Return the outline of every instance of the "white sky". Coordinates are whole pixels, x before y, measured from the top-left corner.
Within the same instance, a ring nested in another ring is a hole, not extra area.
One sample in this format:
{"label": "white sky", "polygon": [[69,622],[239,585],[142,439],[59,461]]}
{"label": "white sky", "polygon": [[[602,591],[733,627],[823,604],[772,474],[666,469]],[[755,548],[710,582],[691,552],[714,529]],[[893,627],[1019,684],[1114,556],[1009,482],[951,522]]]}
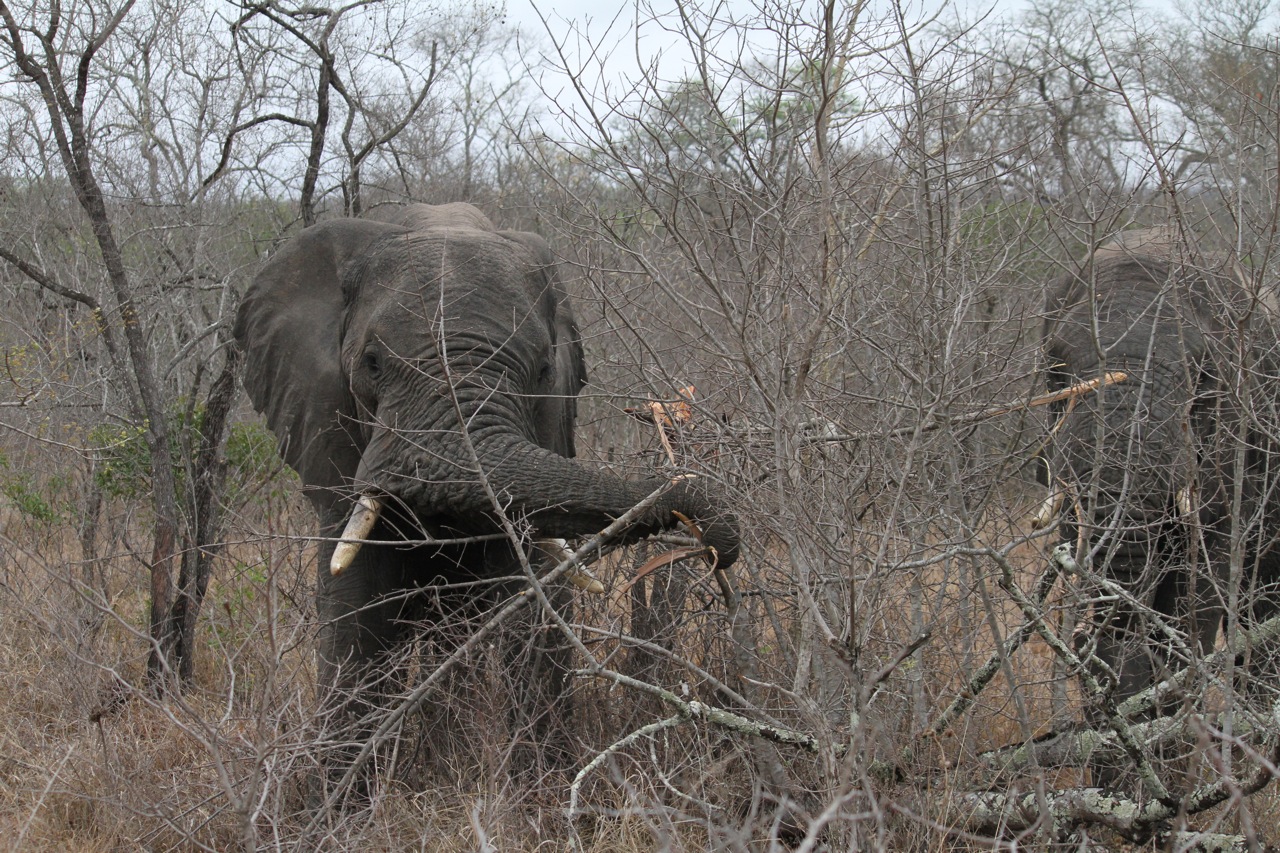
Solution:
{"label": "white sky", "polygon": [[[612,21],[614,38],[630,29],[636,18],[636,0],[506,0],[507,18],[527,33],[545,34],[548,28],[540,18],[545,18],[550,30],[560,37],[576,26],[594,38],[603,37]],[[993,17],[1007,17],[1028,5],[1029,0],[902,0],[908,18],[925,10],[935,10],[946,4],[968,19],[991,10]],[[703,9],[718,5],[743,15],[749,14],[756,4],[754,0],[683,0],[684,6]],[[645,6],[662,14],[672,14],[681,4],[682,0],[640,0]],[[1154,10],[1172,10],[1177,0],[1149,0],[1141,5]],[[884,10],[892,0],[871,0],[869,12],[875,16],[878,7]],[[794,6],[817,6],[812,0],[794,0]],[[781,5],[786,0],[764,0]]]}
{"label": "white sky", "polygon": [[[609,52],[603,67],[616,77],[635,69],[640,58],[647,61],[660,52],[670,58],[677,67],[684,54],[677,46],[677,40],[663,29],[674,25],[677,8],[703,9],[718,8],[737,18],[752,18],[757,5],[787,7],[787,0],[506,0],[507,21],[546,43],[553,39],[581,55],[587,54],[586,45]],[[946,5],[944,19],[960,17],[971,21],[988,12],[993,17],[1008,17],[1026,4],[1027,0],[896,0],[902,3],[907,24],[921,20]],[[870,0],[862,18],[869,20],[882,18],[895,0]],[[817,18],[818,3],[813,0],[792,0],[791,8],[805,8],[805,17],[811,20]],[[637,44],[634,33],[638,14],[642,16],[641,39]],[[667,20],[666,24],[652,20],[655,14]],[[674,66],[667,76],[680,77]],[[1154,0],[1168,4],[1173,0]]]}
{"label": "white sky", "polygon": [[[576,65],[582,85],[592,90],[596,104],[617,104],[628,99],[619,89],[622,80],[636,80],[641,64],[649,65],[661,54],[660,77],[667,83],[686,78],[690,55],[686,46],[672,33],[678,8],[697,10],[718,9],[718,17],[749,19],[756,16],[757,7],[802,11],[809,21],[819,18],[819,0],[506,0],[506,20],[537,40],[544,52],[552,50],[552,39],[563,47],[571,66]],[[901,4],[908,29],[944,9],[939,19],[944,23],[984,21],[984,26],[1000,21],[1011,22],[1032,0],[865,0],[868,4],[861,17],[872,29],[878,20],[883,27],[895,2]],[[582,105],[564,74],[554,71],[559,61],[553,57],[530,75],[549,101],[572,114]],[[721,47],[729,58],[746,53],[753,37],[749,30],[740,29]],[[1178,0],[1139,0],[1140,6],[1159,14],[1172,12]],[[865,32],[868,46],[893,37],[892,31]],[[641,15],[640,40],[635,37],[637,16]],[[758,45],[768,40],[766,35],[757,31]],[[841,0],[846,5],[864,0]]]}
{"label": "white sky", "polygon": [[[610,23],[616,20],[615,33],[622,33],[634,23],[636,16],[636,0],[506,0],[508,20],[526,32],[542,34],[547,30],[540,18],[545,18],[552,32],[561,35],[573,27],[583,28],[592,36],[603,35]],[[998,15],[1024,6],[1024,0],[952,0],[949,4],[968,13],[995,9]],[[751,0],[682,0],[685,5],[704,9],[717,4],[746,16],[756,4]],[[644,0],[645,6],[661,14],[673,13],[681,4],[681,0]],[[935,9],[943,5],[944,0],[903,0],[909,15],[926,7]],[[872,0],[871,9],[888,6],[886,0]],[[800,0],[795,5],[817,5]]]}
{"label": "white sky", "polygon": [[[552,51],[552,39],[564,48],[569,66],[577,65],[580,82],[592,91],[594,103],[601,106],[626,102],[626,93],[619,90],[622,80],[635,80],[641,64],[648,65],[661,54],[660,75],[667,83],[686,77],[690,53],[682,41],[672,33],[682,1],[685,8],[699,10],[715,8],[730,17],[740,19],[755,17],[757,6],[802,10],[810,21],[818,17],[819,4],[814,0],[506,0],[506,20],[527,35],[532,35],[546,52]],[[892,2],[901,2],[908,27],[927,18],[946,3],[948,8],[941,19],[954,21],[957,16],[972,22],[986,12],[995,17],[1007,17],[1024,5],[1024,0],[871,0],[862,20],[885,22]],[[550,121],[563,127],[577,122],[571,117],[583,108],[566,75],[554,71],[560,60],[553,57],[531,73],[549,103],[555,103],[562,117]],[[722,47],[730,57],[745,49],[740,37],[750,46],[752,34],[740,29]],[[871,42],[892,36],[886,31],[877,35],[866,34]],[[639,42],[635,35],[638,14],[641,21]],[[766,35],[758,32],[759,44],[768,40]]]}

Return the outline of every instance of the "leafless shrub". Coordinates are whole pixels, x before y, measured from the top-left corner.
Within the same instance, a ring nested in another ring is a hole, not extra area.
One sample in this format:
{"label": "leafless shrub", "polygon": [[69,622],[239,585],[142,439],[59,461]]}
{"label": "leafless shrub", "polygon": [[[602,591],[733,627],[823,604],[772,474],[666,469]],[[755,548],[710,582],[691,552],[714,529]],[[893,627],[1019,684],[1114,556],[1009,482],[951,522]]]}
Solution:
{"label": "leafless shrub", "polygon": [[[1260,849],[1276,844],[1274,626],[1248,609],[1261,596],[1238,547],[1223,642],[1203,654],[1157,612],[1141,611],[1173,650],[1155,688],[1118,702],[1090,660],[1106,607],[1133,591],[1109,586],[1104,563],[1033,523],[1045,495],[1033,476],[1049,427],[1039,342],[1046,285],[1082,271],[1090,251],[1130,226],[1171,226],[1186,244],[1232,255],[1260,303],[1275,299],[1276,52],[1266,4],[1214,2],[1173,26],[1122,3],[1035,4],[1024,14],[964,27],[961,13],[759,2],[746,9],[637,6],[637,24],[689,61],[647,64],[624,78],[591,64],[606,45],[590,32],[552,44],[544,63],[567,75],[557,114],[485,64],[512,43],[491,17],[420,19],[396,3],[311,10],[271,3],[199,18],[163,3],[127,5],[116,29],[78,10],[46,47],[49,7],[6,11],[0,224],[3,421],[1,472],[0,822],[13,849],[538,849],[572,842],[579,849],[1084,849],[1153,842],[1175,849]],[[232,408],[229,445],[199,427],[222,366],[223,319],[259,256],[290,226],[395,198],[483,200],[502,224],[541,231],[565,258],[592,373],[579,418],[581,453],[625,472],[699,473],[730,491],[749,544],[731,576],[696,560],[649,562],[689,541],[659,541],[592,565],[610,591],[566,609],[521,605],[577,647],[569,770],[513,771],[515,752],[540,746],[532,730],[511,723],[516,674],[491,640],[514,612],[461,608],[402,651],[397,685],[372,722],[374,783],[367,800],[338,795],[321,767],[330,751],[350,748],[313,697],[310,520],[260,427]],[[146,588],[162,557],[208,578],[186,691],[148,690],[147,658],[162,649]],[[87,207],[51,114],[33,87],[33,69],[59,70],[67,93],[89,57],[83,132],[102,204]],[[1107,793],[1090,786],[1089,749],[1132,770],[1137,782]],[[1231,394],[1276,384],[1266,359],[1232,387]],[[1251,431],[1277,438],[1265,400],[1250,400]],[[141,316],[143,339],[131,344],[125,305]],[[119,270],[94,229],[111,226]],[[174,548],[159,554],[162,522],[173,526]],[[625,414],[663,401],[656,420]]]}

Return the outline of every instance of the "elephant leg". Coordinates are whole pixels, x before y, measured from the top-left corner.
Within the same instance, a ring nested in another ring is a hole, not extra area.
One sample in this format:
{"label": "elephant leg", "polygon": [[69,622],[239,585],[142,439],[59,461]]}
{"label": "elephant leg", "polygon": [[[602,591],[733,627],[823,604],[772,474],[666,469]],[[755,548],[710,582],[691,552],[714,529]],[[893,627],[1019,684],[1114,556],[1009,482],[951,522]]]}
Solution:
{"label": "elephant leg", "polygon": [[[1182,568],[1169,572],[1157,588],[1153,601],[1153,609],[1167,620],[1169,625],[1186,637],[1185,652],[1175,653],[1168,638],[1161,633],[1151,632],[1149,642],[1154,649],[1168,652],[1155,659],[1159,670],[1153,674],[1152,683],[1169,677],[1186,665],[1184,655],[1190,654],[1193,661],[1202,660],[1212,653],[1220,631],[1225,610],[1221,600],[1225,588],[1219,584],[1225,571],[1225,561],[1215,561],[1207,566],[1202,562],[1193,570]],[[1158,747],[1151,757],[1162,778],[1172,787],[1184,786],[1202,774],[1194,771],[1195,764],[1205,760],[1191,743],[1181,742]],[[1172,695],[1165,699],[1150,716],[1164,716],[1177,713],[1187,696]],[[1193,701],[1199,690],[1195,682],[1190,682],[1185,686]]]}
{"label": "elephant leg", "polygon": [[331,754],[324,760],[332,776],[341,777],[375,728],[390,699],[402,689],[404,662],[398,659],[408,630],[407,621],[417,612],[410,595],[405,594],[403,556],[393,548],[366,546],[343,574],[335,578],[327,571],[334,544],[330,541],[320,548],[316,598],[318,620],[317,663],[321,741],[332,745]]}
{"label": "elephant leg", "polygon": [[[537,778],[545,772],[570,768],[573,755],[569,724],[571,720],[568,676],[572,657],[572,647],[559,626],[542,607],[536,604],[526,608],[501,631],[501,660],[511,699],[509,710],[510,735],[513,739],[512,768],[515,774]],[[572,621],[572,591],[561,583],[544,588],[548,601],[563,620]],[[503,545],[494,545],[488,559],[490,566],[512,565],[509,575],[518,576],[524,573],[513,553]],[[496,599],[499,604],[525,589],[524,580],[498,585]],[[535,559],[534,568],[540,572],[548,568]]]}
{"label": "elephant leg", "polygon": [[1224,587],[1219,585],[1225,573],[1217,570],[1210,572],[1199,570],[1194,574],[1185,570],[1170,573],[1169,580],[1158,589],[1154,607],[1159,612],[1179,619],[1173,626],[1184,629],[1187,633],[1191,648],[1201,657],[1212,653],[1225,615],[1223,600]]}
{"label": "elephant leg", "polygon": [[[1242,591],[1241,600],[1246,602],[1239,623],[1240,630],[1250,630],[1269,620],[1280,616],[1280,548],[1273,548],[1259,557],[1248,581],[1248,588]],[[1280,648],[1274,643],[1264,647],[1249,650],[1245,671],[1238,673],[1245,680],[1241,691],[1255,709],[1264,714],[1269,714],[1272,703],[1280,696],[1280,680],[1275,676],[1280,670]]]}
{"label": "elephant leg", "polygon": [[[1134,584],[1128,586],[1139,600],[1148,604],[1145,609],[1123,604],[1118,605],[1099,633],[1096,656],[1114,671],[1117,681],[1113,696],[1120,702],[1145,690],[1159,679],[1167,676],[1171,666],[1181,667],[1180,656],[1172,654],[1171,639],[1153,622],[1152,615],[1158,617],[1174,630],[1185,632],[1195,653],[1201,656],[1211,653],[1223,615],[1219,592],[1207,577],[1192,578],[1185,569],[1159,572],[1154,584]],[[1132,767],[1106,765],[1090,762],[1094,784],[1118,789],[1133,782]],[[1095,709],[1090,722],[1103,726],[1104,720],[1099,709]],[[1155,710],[1149,717],[1168,711],[1171,707]],[[1163,756],[1155,755],[1157,763],[1165,763]],[[1177,705],[1178,699],[1172,698],[1169,705]]]}
{"label": "elephant leg", "polygon": [[422,560],[412,573],[420,587],[421,608],[416,608],[413,663],[417,670],[414,680],[416,686],[430,678],[434,684],[429,700],[416,710],[408,730],[410,742],[402,746],[397,778],[416,789],[456,776],[459,767],[478,767],[487,770],[504,761],[507,691],[504,684],[495,684],[492,676],[503,668],[494,664],[498,644],[493,641],[479,644],[441,674],[438,670],[458,652],[491,616],[489,596],[475,586],[481,565],[472,554],[457,552],[436,560]]}
{"label": "elephant leg", "polygon": [[1144,614],[1132,607],[1122,604],[1113,609],[1099,630],[1094,655],[1103,666],[1096,667],[1096,675],[1101,679],[1115,679],[1112,695],[1117,701],[1122,701],[1139,692],[1149,684],[1155,669],[1154,652],[1149,642],[1149,626]]}
{"label": "elephant leg", "polygon": [[[1120,702],[1144,688],[1150,681],[1154,669],[1151,650],[1147,642],[1146,619],[1132,607],[1122,604],[1109,613],[1104,624],[1099,627],[1096,637],[1093,672],[1104,684],[1114,676],[1113,700]],[[1087,764],[1094,786],[1112,789],[1122,789],[1131,779],[1132,768],[1126,763],[1120,764],[1090,759]],[[1106,714],[1098,704],[1091,704],[1086,713],[1087,723],[1104,731],[1109,730]]]}
{"label": "elephant leg", "polygon": [[[1090,669],[1103,685],[1111,684],[1110,697],[1118,703],[1140,692],[1150,684],[1160,663],[1158,650],[1153,643],[1152,627],[1147,610],[1159,595],[1160,580],[1153,581],[1153,567],[1112,564],[1109,573],[1111,578],[1148,607],[1138,606],[1125,601],[1114,601],[1096,610],[1095,642]],[[1132,768],[1127,763],[1119,764],[1089,760],[1088,765],[1094,786],[1122,790],[1132,779]],[[1099,704],[1091,704],[1086,713],[1087,722],[1094,727],[1108,731],[1107,715]]]}
{"label": "elephant leg", "polygon": [[[643,682],[668,687],[679,680],[679,670],[658,649],[671,651],[674,647],[677,632],[684,617],[687,583],[681,567],[670,566],[643,577],[637,577],[630,585],[630,634],[648,646],[635,645],[627,649],[624,665],[626,674]],[[659,699],[646,695],[638,695],[635,700],[626,704],[622,716],[617,722],[622,728],[630,730],[666,713]],[[660,550],[652,543],[641,543],[636,549],[635,568],[639,569]]]}

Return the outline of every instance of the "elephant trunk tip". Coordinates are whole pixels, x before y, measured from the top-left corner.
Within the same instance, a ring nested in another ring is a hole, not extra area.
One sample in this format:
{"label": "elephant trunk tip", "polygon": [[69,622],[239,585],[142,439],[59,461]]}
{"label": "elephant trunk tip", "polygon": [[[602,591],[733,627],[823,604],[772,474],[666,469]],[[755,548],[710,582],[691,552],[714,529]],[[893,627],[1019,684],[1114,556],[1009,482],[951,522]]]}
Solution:
{"label": "elephant trunk tip", "polygon": [[695,519],[678,510],[673,510],[671,514],[692,533],[694,537],[707,548],[712,564],[718,568],[727,569],[736,562],[740,554],[740,540],[736,518],[724,512],[706,517],[700,516]]}

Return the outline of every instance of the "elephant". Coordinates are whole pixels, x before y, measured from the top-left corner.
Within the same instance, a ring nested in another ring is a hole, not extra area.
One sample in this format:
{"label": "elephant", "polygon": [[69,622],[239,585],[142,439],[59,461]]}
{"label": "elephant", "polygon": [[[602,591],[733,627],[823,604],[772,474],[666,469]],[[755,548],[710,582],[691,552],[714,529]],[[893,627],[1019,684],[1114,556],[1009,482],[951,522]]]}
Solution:
{"label": "elephant", "polygon": [[[489,598],[474,590],[457,593],[467,605],[485,606],[523,589],[525,558],[548,551],[502,533],[516,531],[552,541],[596,533],[665,484],[670,488],[623,534],[627,542],[692,521],[721,566],[730,566],[739,554],[738,523],[717,488],[702,478],[628,480],[574,458],[577,396],[586,379],[581,338],[549,244],[533,233],[499,230],[473,205],[390,205],[364,218],[327,221],[305,229],[284,244],[260,269],[239,305],[233,336],[245,355],[244,386],[276,437],[282,457],[298,474],[320,529],[316,581],[318,682],[324,700],[350,727],[386,702],[385,660],[415,634],[406,622],[439,620],[440,589],[475,590],[491,579]],[[525,680],[537,701],[554,707],[564,700],[565,655],[553,629],[513,641],[515,649],[533,645],[546,652]]]}
{"label": "elephant", "polygon": [[1103,575],[1127,592],[1098,606],[1094,669],[1121,700],[1148,688],[1176,646],[1158,622],[1185,633],[1185,649],[1202,654],[1213,649],[1230,595],[1232,555],[1243,556],[1241,572],[1255,593],[1278,576],[1278,554],[1267,531],[1275,517],[1274,485],[1267,473],[1276,386],[1274,305],[1248,290],[1242,269],[1231,260],[1209,254],[1193,255],[1170,228],[1127,231],[1094,250],[1080,272],[1066,276],[1048,292],[1042,344],[1050,388],[1058,391],[1118,370],[1122,381],[1053,405],[1044,456],[1050,493],[1035,522],[1042,527],[1061,514],[1064,532],[1084,545]]}

